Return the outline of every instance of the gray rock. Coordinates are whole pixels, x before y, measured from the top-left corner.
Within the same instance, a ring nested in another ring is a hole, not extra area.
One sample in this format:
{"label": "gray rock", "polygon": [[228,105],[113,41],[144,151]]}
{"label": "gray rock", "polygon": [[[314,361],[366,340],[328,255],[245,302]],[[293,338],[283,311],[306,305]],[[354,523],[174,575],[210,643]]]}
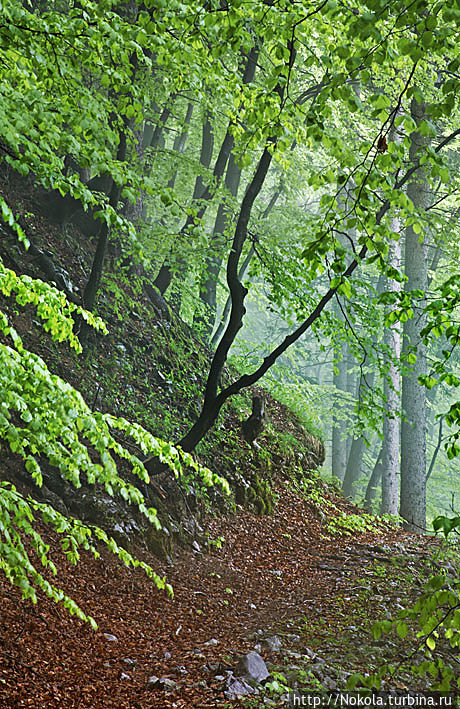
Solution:
{"label": "gray rock", "polygon": [[111,642],[118,642],[118,637],[109,633],[105,633],[103,634],[106,639]]}
{"label": "gray rock", "polygon": [[175,681],[165,677],[161,678],[160,677],[159,684],[167,691],[171,691],[169,692],[175,691],[180,688],[180,685],[176,682]]}
{"label": "gray rock", "polygon": [[188,674],[188,672],[184,665],[179,665],[174,668],[174,672],[178,674],[184,675]]}
{"label": "gray rock", "polygon": [[179,684],[169,678],[165,677],[160,678],[156,676],[150,676],[147,681],[147,688],[151,689],[155,687],[156,688],[161,688],[168,692],[172,692],[177,690],[180,686]]}
{"label": "gray rock", "polygon": [[137,660],[130,658],[123,658],[123,662],[128,665],[135,665],[137,662]]}
{"label": "gray rock", "polygon": [[194,551],[201,553],[201,548],[199,544],[195,539],[192,544],[192,547]]}
{"label": "gray rock", "polygon": [[300,641],[300,637],[298,634],[294,634],[290,633],[284,636],[287,641],[294,643],[296,643]]}
{"label": "gray rock", "polygon": [[227,680],[226,687],[224,691],[224,696],[228,699],[232,700],[236,699],[241,696],[245,696],[251,694],[258,694],[258,690],[250,685],[244,678],[229,676]]}
{"label": "gray rock", "polygon": [[290,658],[296,659],[300,659],[302,658],[302,654],[299,652],[294,651],[290,650],[288,650],[284,653]]}
{"label": "gray rock", "polygon": [[257,652],[250,652],[239,659],[236,669],[236,673],[241,676],[250,681],[256,682],[260,682],[267,678],[269,674],[267,667],[262,657]]}
{"label": "gray rock", "polygon": [[219,642],[216,638],[211,638],[211,639],[204,643],[204,645],[209,647],[216,646],[220,643]]}
{"label": "gray rock", "polygon": [[267,637],[264,641],[264,646],[268,648],[270,650],[274,652],[278,652],[280,651],[282,646],[282,642],[281,638],[277,635],[273,635],[275,636]]}
{"label": "gray rock", "polygon": [[129,680],[131,679],[130,675],[124,672],[121,672],[120,679],[125,680]]}
{"label": "gray rock", "polygon": [[41,491],[43,497],[43,501],[50,504],[53,508],[62,514],[68,517],[69,513],[68,510],[62,499],[55,493],[43,485]]}
{"label": "gray rock", "polygon": [[316,659],[317,657],[317,653],[316,653],[312,650],[309,648],[304,648],[303,652],[305,656],[306,656],[311,659]]}

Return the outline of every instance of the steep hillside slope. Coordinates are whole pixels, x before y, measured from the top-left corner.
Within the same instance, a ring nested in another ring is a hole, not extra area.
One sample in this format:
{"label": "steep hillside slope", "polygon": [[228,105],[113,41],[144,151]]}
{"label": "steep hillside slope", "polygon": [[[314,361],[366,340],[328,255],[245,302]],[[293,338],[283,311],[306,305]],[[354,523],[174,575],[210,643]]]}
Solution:
{"label": "steep hillside slope", "polygon": [[[361,513],[323,482],[315,470],[324,460],[324,444],[284,406],[265,393],[269,421],[256,452],[241,439],[240,423],[250,413],[250,392],[229,401],[213,431],[197,449],[198,459],[230,482],[230,498],[217,487],[200,490],[195,482],[187,487],[162,470],[142,490],[150,504],[158,509],[162,530],[152,530],[124,501],[109,497],[103,489],[86,484],[78,491],[64,481],[53,467],[44,465],[45,485],[40,489],[33,485],[20,459],[2,445],[0,480],[12,480],[21,492],[49,502],[62,512],[100,525],[174,585],[174,600],[158,590],[144,572],[129,570],[103,548],[99,561],[84,552],[77,568],[63,557],[56,534],[37,522],[60,574],[58,583],[100,626],[95,632],[39,593],[37,606],[20,601],[20,592],[1,576],[0,707],[154,709],[225,706],[238,656],[254,648],[266,659],[270,672],[291,667],[292,685],[311,689],[341,687],[347,675],[341,662],[326,670],[311,648],[322,635],[325,625],[338,623],[343,633],[361,623],[368,627],[371,615],[362,616],[363,603],[376,614],[385,613],[395,594],[393,580],[381,592],[382,603],[375,603],[374,583],[383,583],[381,568],[388,569],[390,578],[412,558],[411,575],[426,573],[429,545]],[[46,337],[33,309],[5,299],[1,301],[26,345],[43,357],[50,369],[80,390],[92,408],[130,418],[166,440],[178,440],[198,415],[210,352],[164,302],[147,297],[148,289],[129,259],[112,252],[97,307],[110,328],[107,337],[93,334],[84,355],[76,356],[69,348]],[[20,273],[53,278],[72,297],[78,299],[88,272],[93,244],[71,225],[59,230],[41,215],[42,199],[27,183],[8,172],[1,186],[31,237],[33,248],[26,254],[5,227],[1,227],[0,251],[5,264]],[[253,706],[286,704],[286,694],[278,697],[255,696]],[[362,669],[363,656],[356,651],[345,669]],[[328,651],[340,653],[339,636],[328,640]],[[381,655],[372,645],[374,668]],[[141,451],[121,437],[122,442],[139,455]],[[405,593],[398,590],[398,604]]]}
{"label": "steep hillside slope", "polygon": [[[22,307],[12,299],[2,299],[2,305],[27,348],[41,356],[51,370],[82,392],[90,408],[120,416],[140,424],[159,438],[173,442],[186,432],[199,413],[210,353],[164,301],[154,295],[145,274],[141,276],[131,260],[119,254],[114,246],[106,270],[96,309],[108,325],[109,335],[91,334],[84,354],[78,356],[68,347],[45,337],[33,306]],[[169,474],[160,471],[143,491],[148,501],[159,510],[163,530],[158,534],[150,530],[123,502],[110,499],[106,493],[86,485],[78,492],[53,469],[45,465],[45,486],[40,490],[35,487],[33,494],[86,521],[99,523],[125,544],[142,542],[161,556],[168,557],[172,550],[171,540],[179,541],[187,535],[192,541],[199,527],[197,519],[206,500],[226,510],[237,504],[248,505],[260,513],[271,511],[274,498],[270,489],[276,475],[289,476],[297,472],[301,477],[324,460],[324,447],[319,438],[306,430],[286,407],[265,394],[269,422],[260,440],[261,447],[257,454],[241,439],[240,423],[250,413],[250,396],[248,392],[233,399],[225,409],[214,429],[197,450],[198,460],[229,481],[233,498],[227,499],[217,487],[208,490],[204,499],[198,488],[185,491]],[[94,245],[73,223],[58,228],[42,215],[50,210],[49,200],[57,198],[34,191],[33,184],[4,167],[2,192],[14,209],[31,242],[28,253],[18,244],[15,234],[2,226],[0,248],[4,263],[18,273],[51,280],[72,299],[79,301],[89,271]],[[1,477],[27,486],[30,479],[19,458],[5,451],[9,466],[2,466]],[[141,451],[123,438],[123,442],[134,454],[141,455]]]}

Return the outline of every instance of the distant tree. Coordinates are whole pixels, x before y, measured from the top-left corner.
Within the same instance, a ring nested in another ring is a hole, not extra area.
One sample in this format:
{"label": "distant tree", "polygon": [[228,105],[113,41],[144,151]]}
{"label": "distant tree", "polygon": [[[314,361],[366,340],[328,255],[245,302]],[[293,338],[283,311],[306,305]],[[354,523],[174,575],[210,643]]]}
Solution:
{"label": "distant tree", "polygon": [[[421,332],[426,325],[425,304],[428,282],[426,238],[424,234],[425,227],[416,222],[406,228],[405,257],[406,292],[418,291],[418,296],[414,303],[413,315],[406,320],[403,327],[403,352],[409,367],[403,374],[402,383],[402,406],[405,417],[401,429],[401,489],[400,514],[406,520],[407,528],[417,532],[424,532],[426,523],[426,389],[419,381],[419,377],[426,375],[426,349],[421,337]],[[425,170],[419,167],[408,187],[408,194],[422,219],[424,210],[429,205],[430,189]],[[411,135],[410,159],[417,166],[421,149],[429,142],[415,130]],[[411,115],[418,127],[426,118],[426,104],[413,98],[411,102]]]}

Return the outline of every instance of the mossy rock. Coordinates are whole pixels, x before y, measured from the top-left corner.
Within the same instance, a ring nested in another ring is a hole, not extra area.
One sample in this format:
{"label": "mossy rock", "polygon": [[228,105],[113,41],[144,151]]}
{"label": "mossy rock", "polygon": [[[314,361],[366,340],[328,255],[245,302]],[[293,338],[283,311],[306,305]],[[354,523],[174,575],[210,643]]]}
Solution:
{"label": "mossy rock", "polygon": [[143,536],[147,549],[160,559],[169,562],[171,561],[172,550],[171,535],[169,531],[165,528],[158,530],[151,524],[145,531]]}
{"label": "mossy rock", "polygon": [[258,475],[254,475],[249,486],[245,487],[239,484],[235,492],[236,502],[246,507],[253,506],[259,515],[272,513],[274,505],[274,501],[269,482],[261,479]]}

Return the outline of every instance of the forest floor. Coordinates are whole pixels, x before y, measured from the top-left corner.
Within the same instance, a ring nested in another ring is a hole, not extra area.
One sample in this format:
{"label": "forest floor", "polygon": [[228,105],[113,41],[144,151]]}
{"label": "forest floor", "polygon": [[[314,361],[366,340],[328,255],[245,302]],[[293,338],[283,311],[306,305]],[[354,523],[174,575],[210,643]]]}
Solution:
{"label": "forest floor", "polygon": [[[207,519],[204,524],[211,540],[208,551],[182,550],[174,565],[162,565],[153,557],[140,553],[174,585],[174,600],[159,592],[141,570],[129,570],[104,550],[98,562],[86,553],[76,568],[63,560],[56,540],[49,537],[51,554],[59,569],[59,583],[100,626],[96,632],[44,597],[35,605],[21,602],[19,592],[0,577],[1,619],[0,658],[0,707],[7,709],[22,707],[57,709],[152,709],[244,706],[238,699],[232,705],[224,700],[222,674],[234,667],[238,656],[257,647],[270,669],[285,670],[294,657],[296,669],[310,678],[310,687],[321,686],[307,667],[316,652],[346,671],[368,671],[391,653],[399,659],[411,649],[397,638],[374,641],[369,629],[373,620],[386,618],[405,602],[401,595],[408,592],[407,574],[416,587],[436,540],[389,529],[346,536],[328,535],[313,503],[286,487],[278,490],[280,498],[273,515],[259,516],[240,508],[236,515]],[[159,687],[147,688],[148,679],[152,676],[171,678],[176,684],[170,693]],[[282,648],[276,652],[264,647],[263,639],[276,633],[282,641]],[[262,694],[250,706],[265,706]]]}
{"label": "forest floor", "polygon": [[[260,516],[239,506],[236,514],[199,520],[204,529],[197,548],[179,549],[173,565],[165,563],[140,548],[137,555],[166,577],[176,593],[171,600],[141,571],[126,568],[104,548],[98,561],[84,552],[77,567],[65,561],[57,537],[39,525],[59,574],[55,582],[98,622],[98,631],[69,615],[67,611],[41,595],[36,605],[21,600],[21,593],[0,574],[0,709],[27,707],[34,709],[193,709],[230,706],[223,693],[225,672],[235,668],[239,656],[257,647],[274,678],[279,670],[303,689],[344,688],[344,672],[372,672],[385,660],[401,661],[415,646],[410,632],[405,641],[389,635],[374,641],[370,629],[374,620],[386,620],[420,593],[436,540],[377,525],[316,478],[309,489],[296,489],[290,477],[293,462],[304,456],[307,435],[282,404],[267,397],[271,423],[261,442],[274,466],[270,473],[279,500],[272,514]],[[33,313],[10,305],[9,314],[27,346],[47,360],[52,370],[83,391],[93,407],[131,418],[168,440],[179,440],[199,408],[209,353],[188,335],[157,318],[142,293],[132,292],[129,277],[108,273],[101,301],[102,316],[110,323],[110,336],[97,343],[95,359],[78,363],[63,346],[46,339]],[[90,258],[88,242],[69,226],[63,234],[39,215],[35,195],[10,178],[8,200],[24,220],[24,227],[40,248],[53,255],[55,265],[62,264],[76,291],[84,283]],[[249,404],[249,394],[227,410],[211,441],[202,447],[200,460],[228,479],[236,471],[244,472],[248,480],[261,471],[236,431]],[[19,272],[42,277],[34,260],[28,259],[11,240],[1,238],[0,247],[7,264]],[[0,477],[16,481],[18,470],[3,450]],[[252,699],[250,706],[281,705],[282,698],[266,692]],[[162,681],[147,687],[152,676],[171,679],[173,692]],[[275,652],[265,641],[277,634],[282,644]],[[411,677],[401,676],[398,688],[410,688]],[[249,706],[243,698],[232,704]]]}

